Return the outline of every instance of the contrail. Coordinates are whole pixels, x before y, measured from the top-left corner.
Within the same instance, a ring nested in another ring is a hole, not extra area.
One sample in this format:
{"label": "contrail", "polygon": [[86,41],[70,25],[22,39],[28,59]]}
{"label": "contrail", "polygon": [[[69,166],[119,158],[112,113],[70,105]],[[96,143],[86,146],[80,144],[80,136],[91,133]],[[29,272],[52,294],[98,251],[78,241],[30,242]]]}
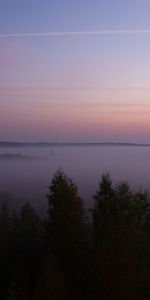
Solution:
{"label": "contrail", "polygon": [[49,32],[42,32],[24,33],[14,33],[4,34],[0,34],[0,38],[8,38],[27,37],[47,37],[71,36],[77,36],[96,35],[127,35],[146,34],[150,34],[150,29],[131,29],[129,30],[106,30],[88,31],[75,31]]}

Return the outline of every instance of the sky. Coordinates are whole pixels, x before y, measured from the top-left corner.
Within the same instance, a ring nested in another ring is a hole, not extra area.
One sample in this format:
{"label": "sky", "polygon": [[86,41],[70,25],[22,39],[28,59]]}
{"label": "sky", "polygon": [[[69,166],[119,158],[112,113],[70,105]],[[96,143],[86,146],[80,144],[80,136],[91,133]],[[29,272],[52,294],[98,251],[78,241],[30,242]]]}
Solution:
{"label": "sky", "polygon": [[150,49],[150,20],[149,16],[150,6],[150,0],[75,0],[28,0],[24,1],[16,0],[0,0],[0,140],[15,141],[83,142],[102,142],[106,141],[117,142],[141,142],[150,143],[150,61],[149,57]]}

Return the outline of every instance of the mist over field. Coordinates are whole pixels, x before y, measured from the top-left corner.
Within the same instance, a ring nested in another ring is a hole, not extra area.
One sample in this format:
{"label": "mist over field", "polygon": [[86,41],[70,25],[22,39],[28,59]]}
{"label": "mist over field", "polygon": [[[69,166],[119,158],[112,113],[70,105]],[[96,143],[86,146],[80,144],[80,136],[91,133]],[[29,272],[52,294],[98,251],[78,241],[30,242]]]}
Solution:
{"label": "mist over field", "polygon": [[97,188],[99,179],[102,174],[107,171],[109,172],[115,182],[127,180],[133,189],[137,189],[150,190],[150,148],[145,146],[125,145],[70,145],[49,145],[19,145],[14,146],[10,145],[0,145],[0,184],[1,202],[4,199],[8,201],[10,206],[20,207],[24,202],[29,201],[38,209],[45,209],[47,206],[47,200],[46,196],[52,177],[58,168],[61,167],[68,176],[70,176],[77,185],[80,193],[87,207],[91,206],[93,194],[94,194]]}

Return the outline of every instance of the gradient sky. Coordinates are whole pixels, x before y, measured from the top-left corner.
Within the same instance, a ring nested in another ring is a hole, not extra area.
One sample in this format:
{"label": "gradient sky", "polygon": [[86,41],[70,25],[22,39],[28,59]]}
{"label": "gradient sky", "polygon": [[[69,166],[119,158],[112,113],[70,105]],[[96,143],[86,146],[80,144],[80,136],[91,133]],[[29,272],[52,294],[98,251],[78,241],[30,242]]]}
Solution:
{"label": "gradient sky", "polygon": [[[35,141],[114,141],[145,142],[150,143],[150,19],[150,0],[62,0],[28,0],[24,1],[16,0],[0,0],[0,140]],[[106,32],[97,35],[95,31]],[[49,36],[39,33],[49,33],[53,33]],[[91,31],[95,33],[90,35]]]}

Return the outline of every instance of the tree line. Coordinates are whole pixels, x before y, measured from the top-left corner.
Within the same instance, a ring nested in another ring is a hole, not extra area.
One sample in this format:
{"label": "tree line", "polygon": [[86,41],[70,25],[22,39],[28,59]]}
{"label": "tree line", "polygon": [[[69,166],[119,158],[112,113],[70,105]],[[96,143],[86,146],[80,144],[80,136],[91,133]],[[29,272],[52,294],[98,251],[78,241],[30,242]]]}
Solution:
{"label": "tree line", "polygon": [[99,181],[97,190],[93,198],[94,204],[90,212],[90,218],[87,216],[83,201],[79,195],[77,185],[60,169],[55,172],[49,187],[47,195],[48,205],[47,217],[43,218],[38,215],[30,203],[24,204],[19,213],[10,210],[6,204],[2,205],[0,213],[0,300],[15,300],[93,300],[121,300],[144,300],[150,299],[150,202],[147,193],[142,191],[132,191],[128,183],[122,182],[114,185],[109,173],[103,174]]}

